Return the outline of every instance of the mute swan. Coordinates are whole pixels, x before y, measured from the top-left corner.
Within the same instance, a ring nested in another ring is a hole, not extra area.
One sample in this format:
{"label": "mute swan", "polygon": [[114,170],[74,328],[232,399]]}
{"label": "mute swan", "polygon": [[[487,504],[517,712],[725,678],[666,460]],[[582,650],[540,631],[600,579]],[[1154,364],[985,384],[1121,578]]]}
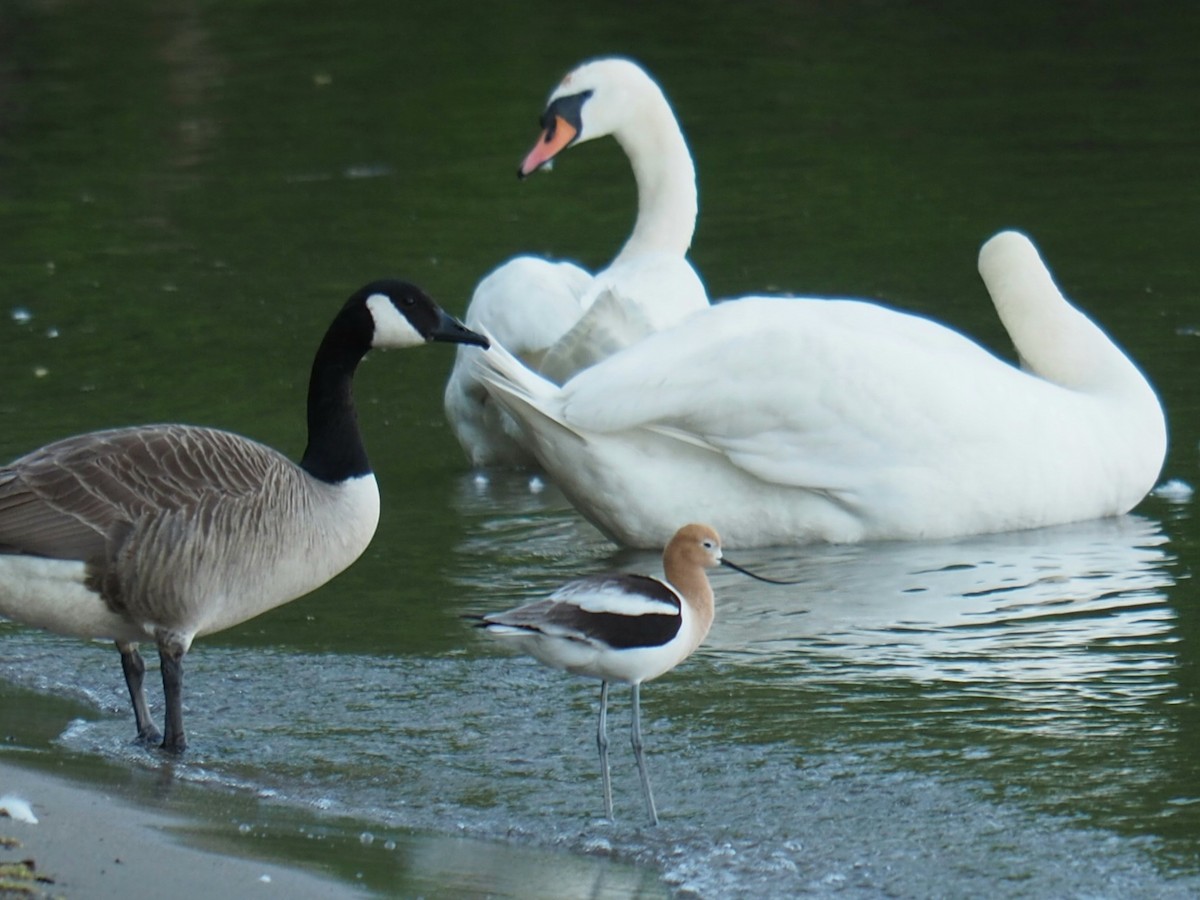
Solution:
{"label": "mute swan", "polygon": [[728,546],[944,537],[1027,528],[1125,513],[1151,490],[1165,457],[1167,428],[1158,398],[1139,370],[1105,334],[1062,296],[1029,238],[1012,231],[993,236],[980,251],[979,270],[1025,368],[1015,368],[955,331],[926,319],[862,301],[750,297],[724,302],[603,361],[558,387],[519,364],[500,347],[474,354],[480,379],[521,426],[538,461],[581,513],[616,542],[637,547],[662,546],[679,520],[703,517],[721,531]]}
{"label": "mute swan", "polygon": [[269,447],[225,431],[184,425],[155,425],[89,433],[50,444],[0,468],[0,615],[28,625],[82,638],[114,640],[119,650],[141,742],[159,740],[143,691],[144,664],[136,645],[142,640],[157,642],[167,707],[162,749],[180,753],[187,747],[182,718],[182,661],[195,637],[226,629],[316,589],[355,561],[371,540],[379,518],[379,494],[358,427],[352,393],[354,369],[370,348],[402,348],[437,341],[486,343],[485,339],[463,327],[413,285],[389,280],[370,283],[352,295],[330,325],[314,359],[308,393],[308,444],[299,466]]}
{"label": "mute swan", "polygon": [[[566,147],[608,135],[614,136],[629,158],[638,189],[638,213],[632,233],[611,264],[593,278],[577,266],[526,256],[514,258],[489,274],[477,287],[464,318],[469,328],[488,331],[527,364],[557,384],[613,353],[709,305],[704,286],[686,257],[693,235],[697,211],[695,170],[684,136],[660,87],[635,63],[617,57],[586,62],[568,73],[551,94],[541,121],[543,132],[518,169],[522,178],[545,166]],[[531,465],[535,460],[520,444],[520,433],[489,404],[466,356],[458,354],[446,388],[445,409],[450,424],[472,465]]]}

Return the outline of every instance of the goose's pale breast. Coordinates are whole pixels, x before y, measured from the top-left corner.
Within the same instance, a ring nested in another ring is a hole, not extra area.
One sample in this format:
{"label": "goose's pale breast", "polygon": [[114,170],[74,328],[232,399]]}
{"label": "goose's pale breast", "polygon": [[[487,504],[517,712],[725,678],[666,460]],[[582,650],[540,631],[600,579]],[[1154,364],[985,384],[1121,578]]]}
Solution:
{"label": "goose's pale breast", "polygon": [[137,540],[153,542],[159,551],[119,566],[125,609],[136,620],[196,635],[219,632],[315,590],[354,562],[368,546],[378,523],[380,503],[375,479],[372,474],[337,485],[319,482],[295,468],[277,472],[263,493],[252,499],[215,501],[198,522],[174,522],[168,515],[146,523]]}

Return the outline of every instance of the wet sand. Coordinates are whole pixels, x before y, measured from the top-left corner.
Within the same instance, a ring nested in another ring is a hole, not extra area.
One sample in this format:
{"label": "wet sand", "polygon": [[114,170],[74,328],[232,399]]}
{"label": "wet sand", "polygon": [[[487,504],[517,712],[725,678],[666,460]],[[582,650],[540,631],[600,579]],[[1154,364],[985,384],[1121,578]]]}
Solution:
{"label": "wet sand", "polygon": [[342,882],[316,873],[249,858],[220,854],[187,844],[185,831],[192,822],[145,808],[114,790],[80,786],[74,782],[0,760],[0,796],[13,795],[28,802],[37,821],[36,825],[5,816],[0,821],[0,866],[32,859],[38,880],[28,884],[27,896],[134,900],[174,895],[250,898],[345,898],[369,896]]}

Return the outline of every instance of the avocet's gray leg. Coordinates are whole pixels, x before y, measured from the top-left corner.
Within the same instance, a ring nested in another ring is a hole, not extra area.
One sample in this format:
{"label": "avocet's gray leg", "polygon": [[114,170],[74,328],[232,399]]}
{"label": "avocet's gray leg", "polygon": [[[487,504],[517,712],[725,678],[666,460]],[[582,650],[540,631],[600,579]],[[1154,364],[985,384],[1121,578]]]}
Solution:
{"label": "avocet's gray leg", "polygon": [[606,817],[611,821],[613,820],[613,805],[608,753],[608,743],[606,731],[608,696],[609,685],[607,681],[602,681],[599,716],[597,734],[597,743],[600,759],[601,773]]}
{"label": "avocet's gray leg", "polygon": [[137,644],[117,642],[116,645],[121,655],[122,667],[133,709],[137,731],[137,742],[149,745],[159,743],[161,735],[150,714],[146,700],[143,685],[144,680],[145,664],[138,650]]}
{"label": "avocet's gray leg", "polygon": [[640,720],[640,684],[634,683],[632,687],[632,697],[631,704],[632,710],[631,741],[638,769],[651,824],[657,826],[659,822],[644,757]]}

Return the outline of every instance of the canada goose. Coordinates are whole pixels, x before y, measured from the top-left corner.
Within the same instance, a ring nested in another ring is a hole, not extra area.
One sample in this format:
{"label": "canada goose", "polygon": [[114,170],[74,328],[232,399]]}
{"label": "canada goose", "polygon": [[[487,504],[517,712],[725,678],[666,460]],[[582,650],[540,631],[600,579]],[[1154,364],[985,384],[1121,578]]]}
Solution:
{"label": "canada goose", "polygon": [[[478,284],[465,315],[467,326],[487,333],[555,384],[651,333],[668,327],[708,305],[707,291],[686,256],[694,233],[698,207],[695,168],[684,135],[662,89],[644,69],[627,58],[600,58],[577,65],[553,90],[541,118],[542,132],[517,172],[522,178],[548,165],[563,149],[611,134],[627,154],[637,184],[638,210],[632,233],[610,265],[594,275],[573,264],[520,255],[500,265]],[[488,399],[465,354],[459,353],[445,391],[445,413],[472,466],[536,465],[518,429]]]}
{"label": "canada goose", "polygon": [[162,749],[178,753],[187,747],[182,718],[182,660],[195,637],[224,630],[314,590],[353,563],[369,544],[378,523],[380,497],[358,426],[351,384],[358,363],[371,348],[403,348],[434,341],[487,345],[487,341],[445,313],[417,287],[397,280],[380,280],[356,290],[332,321],[314,357],[308,392],[308,443],[299,466],[269,447],[228,432],[174,423],[94,432],[57,441],[0,468],[0,614],[21,623],[85,639],[113,639],[119,649],[141,743],[154,743],[160,736],[146,705],[139,641],[154,640],[161,658],[166,710]]}
{"label": "canada goose", "polygon": [[935,321],[864,301],[752,296],[721,302],[582,371],[559,387],[527,368],[495,340],[490,350],[467,353],[478,365],[476,377],[523,430],[527,446],[577,510],[618,543],[660,548],[680,522],[701,513],[720,531],[728,547],[892,539],[930,539],[1031,528],[1126,513],[1152,489],[1165,457],[1167,434],[1162,405],[1141,371],[1107,334],[1064,297],[1031,240],[1020,232],[1004,231],[987,240],[979,254],[979,271],[1018,354],[1021,366],[1005,362],[965,336]]}

